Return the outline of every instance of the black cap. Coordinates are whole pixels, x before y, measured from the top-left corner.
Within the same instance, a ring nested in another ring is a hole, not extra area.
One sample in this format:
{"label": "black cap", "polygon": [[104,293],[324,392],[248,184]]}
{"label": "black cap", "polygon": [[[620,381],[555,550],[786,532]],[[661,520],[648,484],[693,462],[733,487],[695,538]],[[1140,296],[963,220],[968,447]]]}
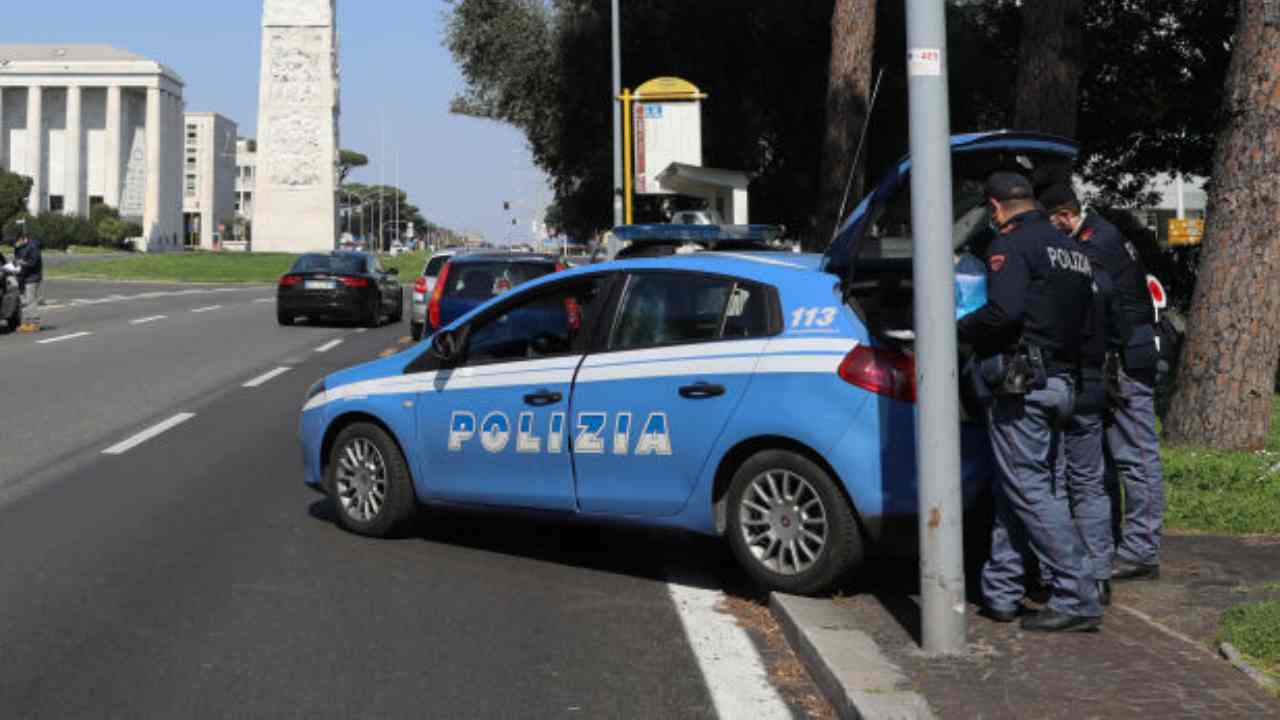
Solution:
{"label": "black cap", "polygon": [[994,173],[988,177],[984,189],[985,197],[1002,202],[1021,199],[1028,200],[1034,199],[1034,190],[1030,181],[1020,173],[1002,171]]}
{"label": "black cap", "polygon": [[1079,208],[1079,199],[1070,184],[1060,183],[1052,186],[1045,190],[1040,198],[1041,204],[1051,213],[1067,206]]}

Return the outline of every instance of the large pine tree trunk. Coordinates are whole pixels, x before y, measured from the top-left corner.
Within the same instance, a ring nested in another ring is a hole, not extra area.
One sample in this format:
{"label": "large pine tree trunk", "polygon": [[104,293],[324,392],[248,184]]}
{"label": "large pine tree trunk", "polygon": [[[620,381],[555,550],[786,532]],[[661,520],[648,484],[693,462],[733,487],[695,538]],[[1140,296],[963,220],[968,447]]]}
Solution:
{"label": "large pine tree trunk", "polygon": [[1270,0],[1243,0],[1230,70],[1207,210],[1207,226],[1177,386],[1165,424],[1167,441],[1210,447],[1250,450],[1264,448],[1269,431],[1276,369],[1280,354],[1280,195],[1280,14]]}
{"label": "large pine tree trunk", "polygon": [[1077,131],[1079,86],[1083,63],[1082,48],[1083,23],[1082,0],[1040,0],[1024,3],[1021,12],[1022,22],[1014,120],[1014,129],[1044,132],[1074,139]]}
{"label": "large pine tree trunk", "polygon": [[[837,221],[859,136],[868,111],[876,20],[876,0],[835,0],[831,25],[831,55],[826,107],[826,120],[822,154],[816,236],[810,240],[810,249],[823,249],[828,244]],[[859,172],[849,193],[850,206],[861,197],[863,183]]]}

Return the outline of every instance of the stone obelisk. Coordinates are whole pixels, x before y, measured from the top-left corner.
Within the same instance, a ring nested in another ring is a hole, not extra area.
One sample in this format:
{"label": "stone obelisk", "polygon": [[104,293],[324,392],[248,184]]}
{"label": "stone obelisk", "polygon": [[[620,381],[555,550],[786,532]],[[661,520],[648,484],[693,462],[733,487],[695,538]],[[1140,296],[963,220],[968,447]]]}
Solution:
{"label": "stone obelisk", "polygon": [[256,183],[252,235],[252,250],[294,252],[333,250],[336,244],[337,226],[336,204],[338,144],[339,89],[336,24],[336,0],[264,0],[258,139],[258,174]]}

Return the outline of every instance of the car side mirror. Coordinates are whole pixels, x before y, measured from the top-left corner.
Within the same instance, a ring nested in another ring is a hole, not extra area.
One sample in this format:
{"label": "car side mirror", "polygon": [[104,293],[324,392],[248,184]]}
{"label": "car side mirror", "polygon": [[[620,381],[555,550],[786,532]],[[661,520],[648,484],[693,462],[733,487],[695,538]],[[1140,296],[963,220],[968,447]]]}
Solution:
{"label": "car side mirror", "polygon": [[395,267],[387,269],[386,274],[395,276],[399,276],[399,268]]}
{"label": "car side mirror", "polygon": [[437,332],[432,339],[430,349],[431,354],[446,365],[454,364],[459,358],[461,353],[459,338],[457,331],[450,330]]}

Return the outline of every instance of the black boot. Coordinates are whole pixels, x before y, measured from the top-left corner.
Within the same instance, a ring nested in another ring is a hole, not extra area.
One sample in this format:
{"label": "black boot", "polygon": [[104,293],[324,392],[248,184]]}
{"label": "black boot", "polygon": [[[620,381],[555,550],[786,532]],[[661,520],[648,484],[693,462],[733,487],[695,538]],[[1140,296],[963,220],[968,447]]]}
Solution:
{"label": "black boot", "polygon": [[1131,562],[1124,560],[1117,560],[1114,565],[1111,578],[1116,581],[1127,580],[1158,580],[1160,576],[1160,568],[1158,564],[1146,565]]}
{"label": "black boot", "polygon": [[1021,623],[1021,628],[1026,631],[1033,632],[1090,632],[1097,631],[1101,625],[1101,618],[1068,615],[1046,608],[1035,614],[1024,618]]}
{"label": "black boot", "polygon": [[1104,606],[1109,606],[1111,603],[1111,584],[1110,580],[1101,580],[1097,582],[1100,604]]}

